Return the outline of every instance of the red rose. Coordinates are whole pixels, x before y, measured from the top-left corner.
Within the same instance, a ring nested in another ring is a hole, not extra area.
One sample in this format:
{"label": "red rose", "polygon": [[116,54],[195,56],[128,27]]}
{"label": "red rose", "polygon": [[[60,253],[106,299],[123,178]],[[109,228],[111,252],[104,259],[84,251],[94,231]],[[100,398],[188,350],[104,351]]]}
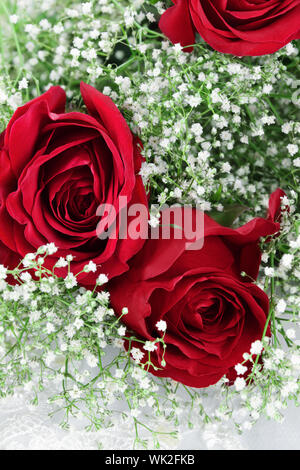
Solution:
{"label": "red rose", "polygon": [[[250,351],[251,343],[262,337],[269,309],[268,296],[250,280],[257,278],[261,257],[259,246],[259,237],[266,237],[279,231],[280,225],[271,219],[256,218],[238,229],[224,228],[205,214],[204,219],[204,241],[203,248],[196,251],[186,249],[186,239],[176,239],[176,227],[172,239],[148,239],[140,252],[131,260],[129,271],[111,282],[110,290],[112,305],[119,317],[123,307],[128,307],[128,314],[122,317],[122,322],[142,340],[153,341],[160,336],[156,326],[157,322],[164,320],[167,324],[165,342],[167,346],[165,356],[166,366],[162,367],[161,362],[163,351],[161,343],[156,343],[157,349],[151,353],[151,361],[159,370],[149,369],[154,375],[168,377],[192,387],[206,387],[215,383],[227,373],[231,379],[234,374],[234,366],[243,360],[242,354]],[[145,350],[144,361],[148,360],[148,355]],[[136,342],[133,346],[141,348],[140,343]],[[275,200],[271,198],[272,207]],[[241,275],[244,270],[246,277]]]}
{"label": "red rose", "polygon": [[[130,204],[137,203],[147,205],[147,198],[141,177],[137,175],[142,161],[137,140],[133,136],[125,120],[110,98],[102,94],[89,85],[81,83],[81,95],[89,113],[65,112],[65,92],[59,87],[52,87],[46,93],[17,109],[0,139],[0,263],[13,268],[26,253],[33,252],[42,245],[53,241],[59,250],[53,255],[47,257],[47,266],[52,267],[62,255],[72,254],[74,271],[78,272],[91,260],[100,267],[97,273],[81,274],[81,283],[88,286],[93,285],[99,272],[107,274],[109,278],[119,275],[128,269],[127,261],[141,248],[143,240],[109,239],[101,240],[95,232],[101,218],[95,214],[100,204],[111,204],[116,210],[116,220],[122,206],[119,202],[122,195]],[[57,270],[58,275],[64,270]]]}
{"label": "red rose", "polygon": [[256,56],[273,53],[295,39],[300,39],[300,0],[261,0],[257,1],[239,0],[173,0],[174,6],[170,8],[162,15],[159,25],[164,34],[174,43],[179,43],[183,46],[194,44],[196,31],[215,50],[240,56]]}

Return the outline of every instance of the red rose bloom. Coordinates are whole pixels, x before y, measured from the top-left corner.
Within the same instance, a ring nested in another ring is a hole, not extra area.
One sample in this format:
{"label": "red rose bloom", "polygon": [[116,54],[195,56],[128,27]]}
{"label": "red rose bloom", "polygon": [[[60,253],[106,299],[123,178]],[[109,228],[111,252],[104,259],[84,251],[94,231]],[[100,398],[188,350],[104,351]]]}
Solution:
{"label": "red rose bloom", "polygon": [[215,50],[240,56],[256,56],[273,53],[295,39],[300,39],[300,0],[252,0],[173,0],[174,6],[170,8],[162,15],[159,25],[162,31],[174,44],[179,43],[183,46],[194,44],[196,31]]}
{"label": "red rose bloom", "polygon": [[[157,343],[157,349],[151,353],[151,360],[157,370],[150,367],[150,371],[157,376],[169,377],[186,385],[196,387],[206,387],[215,383],[226,374],[232,379],[235,373],[234,366],[243,360],[242,354],[250,351],[251,344],[262,336],[269,310],[268,296],[250,280],[257,278],[261,257],[259,246],[259,237],[266,237],[279,231],[280,225],[271,219],[256,218],[238,229],[224,228],[205,214],[204,219],[204,247],[196,251],[186,250],[186,239],[176,239],[176,227],[172,239],[149,239],[140,252],[131,260],[129,271],[111,282],[110,289],[112,306],[119,316],[123,307],[128,307],[128,314],[122,317],[122,322],[141,339],[153,342],[159,335],[156,325],[161,319],[167,322],[165,341],[167,346],[164,358],[167,366],[162,367],[161,363],[163,352],[161,343]],[[270,211],[275,214],[276,209],[273,205],[277,199],[272,197]],[[141,348],[140,343],[136,342],[133,346]],[[145,350],[144,361],[149,359]],[[243,271],[249,276],[240,276]]]}
{"label": "red rose bloom", "polygon": [[[119,275],[128,269],[127,261],[141,248],[143,240],[110,239],[101,240],[97,235],[96,230],[101,218],[95,214],[100,204],[110,204],[116,208],[116,220],[122,206],[119,202],[121,196],[127,197],[128,204],[138,203],[147,205],[147,198],[141,177],[137,175],[142,161],[137,141],[133,136],[125,120],[110,98],[102,94],[89,85],[81,83],[81,94],[89,114],[77,112],[65,112],[65,93],[61,87],[52,87],[46,93],[17,109],[0,139],[0,263],[13,268],[29,252],[33,252],[42,245],[53,241],[59,250],[46,258],[46,266],[53,267],[59,257],[69,254],[74,255],[73,270],[78,273],[87,262],[92,261],[100,267],[97,273],[82,274],[80,280],[83,285],[93,286],[99,272],[107,274],[109,278]],[[57,270],[57,274],[63,274],[63,270]]]}

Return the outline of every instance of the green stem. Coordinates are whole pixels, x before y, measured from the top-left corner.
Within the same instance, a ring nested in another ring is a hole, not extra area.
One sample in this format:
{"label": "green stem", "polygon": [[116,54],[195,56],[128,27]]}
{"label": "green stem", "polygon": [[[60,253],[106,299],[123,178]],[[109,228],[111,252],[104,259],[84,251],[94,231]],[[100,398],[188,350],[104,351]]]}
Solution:
{"label": "green stem", "polygon": [[11,23],[10,18],[10,13],[7,7],[5,2],[2,2],[2,7],[9,23],[11,27],[11,29],[15,44],[19,59],[21,68],[23,69],[24,65],[24,60],[20,45],[16,31],[15,26],[15,25]]}

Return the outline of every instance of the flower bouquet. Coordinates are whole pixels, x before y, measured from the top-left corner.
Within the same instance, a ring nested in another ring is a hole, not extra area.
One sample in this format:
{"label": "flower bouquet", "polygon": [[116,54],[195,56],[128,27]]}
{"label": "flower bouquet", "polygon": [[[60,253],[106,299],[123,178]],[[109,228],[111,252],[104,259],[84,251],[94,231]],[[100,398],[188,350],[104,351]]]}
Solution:
{"label": "flower bouquet", "polygon": [[93,0],[81,3],[71,0],[2,0],[0,10],[0,399],[22,396],[32,405],[48,403],[51,416],[66,430],[80,423],[102,449],[177,448],[185,429],[199,429],[208,446],[233,447],[233,435],[251,428],[262,416],[280,421],[290,400],[299,405],[300,344],[299,339],[300,222],[299,213],[300,133],[300,45],[300,1],[214,2],[203,0]]}

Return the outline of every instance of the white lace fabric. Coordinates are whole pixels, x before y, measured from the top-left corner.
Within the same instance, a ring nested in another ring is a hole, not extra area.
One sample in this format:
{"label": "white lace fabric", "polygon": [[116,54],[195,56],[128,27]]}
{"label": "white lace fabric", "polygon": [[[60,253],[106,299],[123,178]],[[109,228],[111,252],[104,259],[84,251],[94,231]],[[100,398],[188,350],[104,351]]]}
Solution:
{"label": "white lace fabric", "polygon": [[[99,449],[101,444],[104,449],[120,449],[131,450],[134,437],[133,429],[121,423],[118,428],[106,429],[96,432],[86,432],[79,418],[72,421],[72,426],[69,430],[65,430],[60,427],[55,417],[49,417],[50,407],[45,399],[37,406],[29,405],[25,395],[20,394],[0,400],[0,450],[94,450]],[[209,448],[226,449],[299,449],[300,439],[300,431],[299,426],[300,410],[290,406],[286,411],[285,423],[281,424],[266,420],[259,423],[250,431],[245,432],[242,436],[233,435],[229,430],[224,429],[223,434],[215,432],[213,427],[205,431],[205,436],[202,430],[198,429],[191,430],[181,429],[181,440],[170,442],[167,438],[161,440],[162,448],[193,449],[205,449]]]}

